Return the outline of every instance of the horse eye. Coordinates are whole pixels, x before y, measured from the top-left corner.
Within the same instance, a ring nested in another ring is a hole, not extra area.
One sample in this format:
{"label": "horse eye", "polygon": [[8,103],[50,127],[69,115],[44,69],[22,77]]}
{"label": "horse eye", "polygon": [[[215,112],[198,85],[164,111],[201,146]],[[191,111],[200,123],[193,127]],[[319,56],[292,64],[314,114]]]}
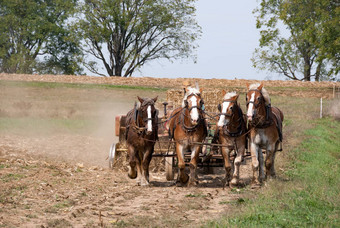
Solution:
{"label": "horse eye", "polygon": [[256,98],[259,100],[260,100],[260,97]]}
{"label": "horse eye", "polygon": [[231,110],[234,108],[231,106],[230,109]]}

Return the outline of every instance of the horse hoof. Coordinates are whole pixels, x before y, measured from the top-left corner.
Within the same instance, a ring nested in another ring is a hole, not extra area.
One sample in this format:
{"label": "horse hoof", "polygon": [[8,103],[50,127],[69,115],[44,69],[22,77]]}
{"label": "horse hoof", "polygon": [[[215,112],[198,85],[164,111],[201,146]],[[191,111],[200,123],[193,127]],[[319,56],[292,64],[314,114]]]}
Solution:
{"label": "horse hoof", "polygon": [[129,173],[128,172],[128,177],[131,179],[136,179],[137,177],[137,175],[132,175]]}
{"label": "horse hoof", "polygon": [[251,184],[251,189],[259,189],[261,187],[261,183],[257,182],[255,182]]}
{"label": "horse hoof", "polygon": [[229,184],[229,187],[232,188],[237,188],[239,185],[239,181],[236,179],[232,179]]}
{"label": "horse hoof", "polygon": [[131,179],[136,179],[137,177],[137,172],[132,170],[129,166],[128,177]]}
{"label": "horse hoof", "polygon": [[186,184],[189,180],[189,177],[185,172],[179,179],[182,184]]}
{"label": "horse hoof", "polygon": [[177,180],[175,183],[176,187],[184,187],[185,183],[180,182],[182,181]]}
{"label": "horse hoof", "polygon": [[189,180],[187,187],[197,187],[199,182],[196,180],[191,180],[193,181]]}

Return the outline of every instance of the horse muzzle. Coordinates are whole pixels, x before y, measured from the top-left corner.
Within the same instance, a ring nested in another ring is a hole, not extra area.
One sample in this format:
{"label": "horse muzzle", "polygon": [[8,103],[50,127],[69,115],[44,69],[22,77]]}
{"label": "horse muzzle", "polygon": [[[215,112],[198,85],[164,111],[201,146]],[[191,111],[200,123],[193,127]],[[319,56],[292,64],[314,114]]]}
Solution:
{"label": "horse muzzle", "polygon": [[195,126],[198,124],[198,120],[195,120],[191,119],[191,124]]}

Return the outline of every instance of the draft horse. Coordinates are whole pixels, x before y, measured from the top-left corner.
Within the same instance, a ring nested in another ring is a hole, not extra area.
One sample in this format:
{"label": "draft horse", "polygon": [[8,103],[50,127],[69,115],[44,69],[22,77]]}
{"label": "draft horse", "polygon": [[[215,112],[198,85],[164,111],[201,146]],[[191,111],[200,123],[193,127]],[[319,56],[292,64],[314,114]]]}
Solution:
{"label": "draft horse", "polygon": [[157,101],[157,97],[152,99],[148,98],[140,98],[138,95],[137,97],[140,103],[138,106],[136,103],[134,109],[130,110],[127,115],[126,122],[126,139],[128,152],[129,162],[129,169],[128,176],[132,179],[137,178],[137,184],[143,186],[149,185],[149,165],[151,161],[155,143],[158,138],[158,111],[155,107],[155,102]]}
{"label": "draft horse", "polygon": [[[246,95],[247,109],[247,118],[250,124],[249,136],[250,140],[250,148],[252,160],[253,178],[252,186],[256,187],[260,186],[263,180],[268,177],[275,177],[275,171],[274,164],[276,152],[281,141],[282,143],[282,122],[284,118],[283,112],[278,107],[271,107],[271,103],[269,95],[261,82],[256,84],[247,85],[248,91]],[[262,153],[262,149],[266,150],[265,164],[266,172],[264,174],[264,158]]]}
{"label": "draft horse", "polygon": [[[239,95],[235,92],[231,92],[227,93],[224,89],[222,92],[223,96],[223,103],[218,105],[219,115],[219,120],[218,120],[214,138],[217,143],[224,145],[220,148],[223,156],[225,172],[224,186],[236,187],[239,183],[239,171],[243,156],[245,151],[246,145],[246,139],[247,129],[244,115],[237,101]],[[230,158],[231,153],[233,150],[235,153],[235,157],[233,161]]]}
{"label": "draft horse", "polygon": [[[188,186],[197,185],[198,183],[196,171],[197,171],[197,165],[202,146],[198,143],[202,143],[207,135],[207,128],[202,108],[204,104],[203,100],[201,96],[202,91],[197,88],[189,87],[184,89],[185,95],[182,103],[182,107],[175,109],[170,116],[168,125],[169,127],[169,137],[175,141],[176,145],[176,152],[178,160],[178,165],[179,171],[177,179],[177,183],[181,185],[188,183]],[[185,160],[184,156],[187,151],[191,151],[191,157],[189,166],[190,168],[190,177],[185,172]]]}

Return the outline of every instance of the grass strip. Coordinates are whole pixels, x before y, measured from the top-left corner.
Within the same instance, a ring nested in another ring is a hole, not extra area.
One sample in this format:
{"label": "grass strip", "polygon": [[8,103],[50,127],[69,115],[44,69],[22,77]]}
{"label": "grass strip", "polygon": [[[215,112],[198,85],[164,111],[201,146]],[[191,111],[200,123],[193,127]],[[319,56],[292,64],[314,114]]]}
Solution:
{"label": "grass strip", "polygon": [[141,86],[121,85],[103,84],[71,83],[49,82],[24,81],[14,81],[0,80],[0,86],[24,87],[28,87],[47,88],[68,88],[89,89],[132,89],[148,91],[164,91],[168,90],[166,88],[148,87]]}
{"label": "grass strip", "polygon": [[283,183],[282,179],[269,182],[267,188],[259,192],[256,198],[248,200],[239,207],[240,211],[236,214],[227,216],[217,221],[212,221],[205,225],[208,227],[340,227],[340,126],[340,122],[328,118],[316,121],[316,127],[305,132],[306,138],[297,149],[289,152],[290,165],[286,169],[285,174],[289,177],[289,181]]}

